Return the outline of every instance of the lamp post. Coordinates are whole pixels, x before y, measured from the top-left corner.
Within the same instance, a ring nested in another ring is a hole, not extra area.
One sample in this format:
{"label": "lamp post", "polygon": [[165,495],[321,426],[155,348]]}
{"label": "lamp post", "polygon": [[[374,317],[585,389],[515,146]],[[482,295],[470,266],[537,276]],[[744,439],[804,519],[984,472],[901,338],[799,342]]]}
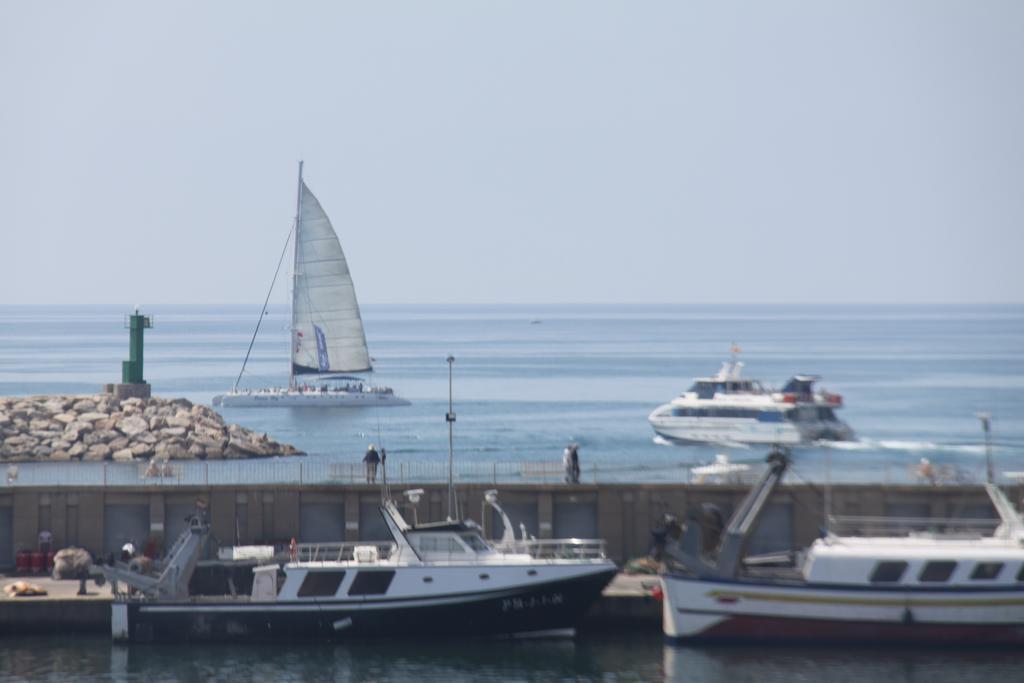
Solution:
{"label": "lamp post", "polygon": [[986,474],[988,483],[994,483],[994,478],[991,443],[991,413],[980,412],[982,413],[976,413],[976,417],[980,420],[984,434],[986,451]]}
{"label": "lamp post", "polygon": [[448,498],[448,520],[455,520],[458,515],[458,511],[453,482],[453,426],[456,419],[456,415],[453,409],[453,365],[455,360],[453,356],[449,355],[446,360],[449,370],[449,404],[445,419],[448,424],[449,438]]}

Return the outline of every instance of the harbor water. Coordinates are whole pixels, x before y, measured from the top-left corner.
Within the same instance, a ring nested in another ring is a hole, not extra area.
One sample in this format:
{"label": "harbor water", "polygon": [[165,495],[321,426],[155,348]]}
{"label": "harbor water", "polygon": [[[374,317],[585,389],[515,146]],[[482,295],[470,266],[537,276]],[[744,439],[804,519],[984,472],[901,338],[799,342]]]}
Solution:
{"label": "harbor water", "polygon": [[[447,355],[455,356],[456,460],[475,463],[558,462],[566,442],[580,442],[584,477],[602,481],[683,481],[689,468],[726,452],[734,462],[761,460],[764,448],[720,445],[680,446],[658,444],[646,418],[652,409],[686,389],[694,376],[715,374],[733,344],[740,346],[745,375],[778,387],[795,372],[821,374],[823,387],[843,395],[846,407],[838,414],[856,430],[859,441],[797,449],[793,476],[801,479],[868,482],[908,480],[925,457],[945,479],[972,483],[984,476],[984,447],[976,412],[992,413],[997,470],[1024,470],[1024,306],[379,306],[367,305],[362,310],[376,371],[370,379],[413,401],[407,408],[225,408],[224,417],[298,446],[314,459],[357,464],[369,443],[386,446],[392,465],[447,462]],[[117,380],[127,349],[124,306],[40,307],[0,306],[0,394],[93,393],[103,383]],[[259,306],[146,306],[156,324],[146,337],[145,374],[156,394],[207,403],[235,382],[259,312]],[[268,310],[240,386],[252,388],[287,385],[288,308],[281,304]]]}
{"label": "harbor water", "polygon": [[324,643],[250,646],[190,645],[118,646],[103,638],[5,639],[4,657],[0,658],[0,683],[29,680],[62,683],[66,681],[104,681],[158,683],[166,681],[352,681],[403,682],[415,680],[442,680],[450,682],[644,681],[758,683],[788,683],[792,681],[828,681],[846,683],[883,680],[892,683],[998,682],[1019,680],[1019,656],[1003,649],[966,652],[923,649],[686,647],[664,644],[658,634],[579,636],[575,640],[519,641],[498,640],[391,642],[369,641],[335,645]]}

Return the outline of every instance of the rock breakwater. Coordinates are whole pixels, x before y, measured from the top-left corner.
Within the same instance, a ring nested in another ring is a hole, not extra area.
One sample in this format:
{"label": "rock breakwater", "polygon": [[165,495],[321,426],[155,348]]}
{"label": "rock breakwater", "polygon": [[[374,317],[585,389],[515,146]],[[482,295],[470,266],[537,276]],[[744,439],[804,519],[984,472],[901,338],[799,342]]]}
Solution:
{"label": "rock breakwater", "polygon": [[279,443],[263,433],[254,432],[235,424],[227,424],[216,411],[206,406],[193,404],[186,399],[128,398],[121,400],[109,395],[0,397],[0,461],[13,462],[38,461],[108,461],[239,459],[303,454],[291,445]]}

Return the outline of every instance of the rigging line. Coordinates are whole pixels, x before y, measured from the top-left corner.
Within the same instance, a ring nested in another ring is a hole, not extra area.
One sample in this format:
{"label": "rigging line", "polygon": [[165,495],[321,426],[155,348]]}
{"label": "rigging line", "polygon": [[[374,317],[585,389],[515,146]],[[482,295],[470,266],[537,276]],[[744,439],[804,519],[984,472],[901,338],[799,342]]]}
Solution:
{"label": "rigging line", "polygon": [[[240,382],[250,355],[262,321],[267,312],[267,306],[282,265],[287,249],[296,226],[293,222],[292,227],[287,237],[269,289],[243,362],[241,369],[233,387],[233,391],[237,391],[238,386]],[[289,350],[293,343],[289,334]]]}

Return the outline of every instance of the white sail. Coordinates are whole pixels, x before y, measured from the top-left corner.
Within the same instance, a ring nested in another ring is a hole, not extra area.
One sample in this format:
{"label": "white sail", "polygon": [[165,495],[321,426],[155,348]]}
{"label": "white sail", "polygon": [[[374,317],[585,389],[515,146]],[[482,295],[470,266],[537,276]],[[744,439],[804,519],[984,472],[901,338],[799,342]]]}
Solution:
{"label": "white sail", "polygon": [[296,233],[292,317],[292,360],[294,373],[360,372],[370,370],[371,366],[362,322],[353,283],[341,245],[329,219],[314,195],[300,178],[298,220]]}

